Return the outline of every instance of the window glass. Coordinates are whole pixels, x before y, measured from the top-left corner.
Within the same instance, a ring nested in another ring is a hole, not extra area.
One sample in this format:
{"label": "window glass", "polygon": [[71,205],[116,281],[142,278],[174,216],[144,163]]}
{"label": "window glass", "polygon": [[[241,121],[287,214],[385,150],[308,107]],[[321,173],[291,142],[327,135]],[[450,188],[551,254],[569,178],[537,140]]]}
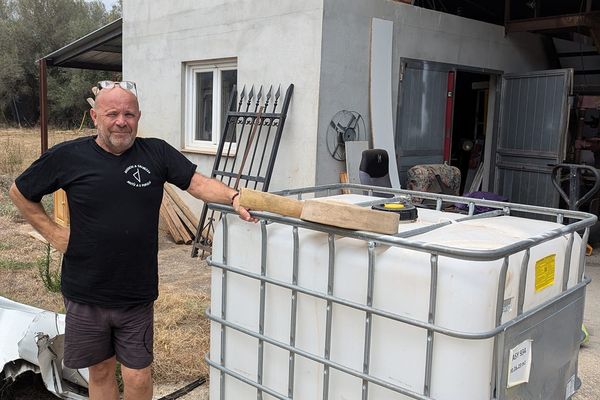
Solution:
{"label": "window glass", "polygon": [[[226,120],[225,116],[228,110],[229,103],[231,94],[237,81],[237,70],[226,70],[222,71],[221,78],[221,103],[221,123],[220,132],[222,132],[225,126]],[[235,99],[232,105],[232,110],[236,110],[236,102]],[[232,141],[236,141],[235,136]]]}
{"label": "window glass", "polygon": [[210,141],[212,140],[212,120],[213,98],[213,72],[196,72],[196,119],[195,140]]}

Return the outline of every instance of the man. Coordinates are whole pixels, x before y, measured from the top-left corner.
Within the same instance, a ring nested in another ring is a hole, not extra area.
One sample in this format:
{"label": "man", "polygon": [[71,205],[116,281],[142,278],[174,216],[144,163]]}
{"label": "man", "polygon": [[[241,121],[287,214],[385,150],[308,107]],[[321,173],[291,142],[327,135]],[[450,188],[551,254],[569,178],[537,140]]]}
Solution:
{"label": "man", "polygon": [[[138,123],[141,115],[134,82],[101,81],[91,114],[98,136],[80,138],[57,145],[46,152],[16,179],[10,190],[10,197],[28,222],[58,250],[64,254],[61,285],[67,312],[65,335],[65,366],[72,368],[89,368],[89,393],[92,400],[117,400],[119,396],[115,375],[116,360],[121,362],[126,400],[152,399],[153,302],[158,297],[157,244],[158,219],[164,183],[169,182],[205,201],[231,204],[243,220],[255,222],[246,209],[239,206],[238,192],[215,180],[207,178],[196,172],[196,166],[162,139],[136,138]],[[50,218],[39,203],[42,197],[62,187],[68,196],[71,223],[70,228],[61,227]]]}

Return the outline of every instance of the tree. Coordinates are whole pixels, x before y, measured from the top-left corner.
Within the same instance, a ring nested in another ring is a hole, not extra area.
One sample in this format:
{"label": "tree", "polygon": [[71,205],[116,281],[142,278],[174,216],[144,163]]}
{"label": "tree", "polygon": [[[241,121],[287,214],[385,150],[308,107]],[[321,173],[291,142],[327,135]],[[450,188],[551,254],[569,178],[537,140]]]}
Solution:
{"label": "tree", "polygon": [[[0,118],[12,123],[25,122],[33,124],[39,119],[39,73],[37,61],[44,56],[97,29],[120,16],[120,3],[109,12],[100,0],[89,1],[79,0],[0,0]],[[105,75],[97,72],[62,68],[49,68],[48,73],[48,102],[50,113],[50,122],[56,125],[69,126],[77,124],[87,106],[85,100],[90,94],[90,85]]]}

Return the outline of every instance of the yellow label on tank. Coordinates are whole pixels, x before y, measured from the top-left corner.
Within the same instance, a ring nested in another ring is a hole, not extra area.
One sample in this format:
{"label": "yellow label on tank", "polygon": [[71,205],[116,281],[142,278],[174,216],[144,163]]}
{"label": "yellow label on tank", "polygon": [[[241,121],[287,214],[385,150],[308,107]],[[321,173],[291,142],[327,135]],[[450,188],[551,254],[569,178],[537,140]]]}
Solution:
{"label": "yellow label on tank", "polygon": [[538,292],[550,286],[554,285],[555,275],[555,262],[556,254],[552,254],[536,261],[535,268],[535,291]]}

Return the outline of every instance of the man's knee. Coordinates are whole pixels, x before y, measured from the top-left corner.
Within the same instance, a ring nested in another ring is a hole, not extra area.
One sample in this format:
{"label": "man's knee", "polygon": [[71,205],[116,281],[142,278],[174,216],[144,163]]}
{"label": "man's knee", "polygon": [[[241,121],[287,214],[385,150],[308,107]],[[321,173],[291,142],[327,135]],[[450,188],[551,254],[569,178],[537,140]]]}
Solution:
{"label": "man's knee", "polygon": [[152,388],[152,383],[151,366],[141,369],[134,369],[128,368],[122,365],[121,368],[125,390],[144,391]]}
{"label": "man's knee", "polygon": [[115,379],[115,373],[116,361],[115,357],[112,357],[99,363],[89,367],[89,372],[90,380],[96,382],[104,382]]}

